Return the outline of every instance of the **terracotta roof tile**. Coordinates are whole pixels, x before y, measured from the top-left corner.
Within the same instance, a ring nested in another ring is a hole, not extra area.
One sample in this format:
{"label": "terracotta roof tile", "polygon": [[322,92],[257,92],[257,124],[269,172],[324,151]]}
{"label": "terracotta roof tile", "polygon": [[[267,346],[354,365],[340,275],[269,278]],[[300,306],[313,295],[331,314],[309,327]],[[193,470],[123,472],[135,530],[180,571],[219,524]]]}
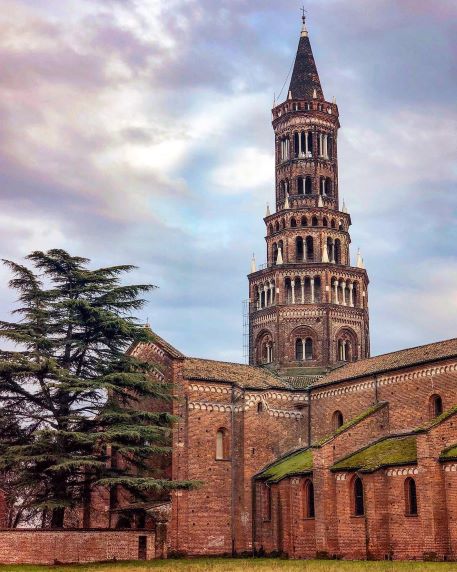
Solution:
{"label": "terracotta roof tile", "polygon": [[330,372],[312,386],[314,387],[338,381],[342,381],[376,374],[386,372],[400,368],[412,366],[447,358],[457,357],[457,338],[452,339],[389,353],[358,361],[349,363]]}
{"label": "terracotta roof tile", "polygon": [[184,362],[183,371],[184,376],[189,379],[226,382],[233,383],[245,388],[264,389],[272,388],[285,389],[292,389],[289,385],[266,369],[240,364],[225,362],[196,358],[185,358]]}

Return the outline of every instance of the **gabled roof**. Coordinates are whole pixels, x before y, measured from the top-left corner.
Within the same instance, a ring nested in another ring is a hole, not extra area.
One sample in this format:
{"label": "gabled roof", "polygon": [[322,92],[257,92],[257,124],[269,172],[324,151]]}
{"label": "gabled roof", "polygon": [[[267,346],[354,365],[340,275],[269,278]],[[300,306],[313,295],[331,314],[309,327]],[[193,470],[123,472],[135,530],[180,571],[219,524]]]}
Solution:
{"label": "gabled roof", "polygon": [[342,381],[367,376],[389,372],[389,371],[453,357],[457,357],[457,338],[446,340],[425,345],[393,352],[349,363],[330,372],[315,384],[314,387],[338,381]]}
{"label": "gabled roof", "polygon": [[368,446],[363,448],[335,463],[332,467],[332,471],[353,470],[357,470],[365,472],[372,472],[383,467],[413,464],[417,462],[417,456],[416,435],[407,435],[386,437]]}
{"label": "gabled roof", "polygon": [[184,358],[183,374],[186,379],[232,383],[245,388],[262,389],[274,388],[281,389],[291,389],[290,385],[283,381],[267,369],[241,364],[196,358]]}
{"label": "gabled roof", "polygon": [[291,79],[289,90],[293,99],[302,99],[313,100],[314,89],[318,100],[324,100],[324,96],[321,85],[315,62],[308,34],[304,28],[301,34]]}
{"label": "gabled roof", "polygon": [[162,338],[156,333],[151,330],[151,332],[154,338],[153,342],[167,353],[172,357],[177,358],[184,358],[185,356],[178,350],[169,343]]}

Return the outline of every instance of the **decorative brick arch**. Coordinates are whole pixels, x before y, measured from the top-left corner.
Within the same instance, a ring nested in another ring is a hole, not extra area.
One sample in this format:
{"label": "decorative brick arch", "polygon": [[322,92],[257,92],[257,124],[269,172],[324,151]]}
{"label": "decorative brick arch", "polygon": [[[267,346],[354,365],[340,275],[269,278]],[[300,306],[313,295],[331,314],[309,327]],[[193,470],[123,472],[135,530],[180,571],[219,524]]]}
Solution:
{"label": "decorative brick arch", "polygon": [[305,325],[300,325],[292,330],[289,336],[289,343],[292,353],[292,361],[302,362],[303,361],[312,361],[316,360],[318,339],[318,336],[315,330],[309,326]]}
{"label": "decorative brick arch", "polygon": [[273,335],[270,330],[266,329],[262,329],[259,333],[256,338],[254,347],[255,351],[255,364],[260,365],[266,364],[272,362],[274,358],[274,339]]}
{"label": "decorative brick arch", "polygon": [[355,361],[359,358],[358,339],[357,335],[352,328],[345,326],[336,332],[334,344],[336,361]]}

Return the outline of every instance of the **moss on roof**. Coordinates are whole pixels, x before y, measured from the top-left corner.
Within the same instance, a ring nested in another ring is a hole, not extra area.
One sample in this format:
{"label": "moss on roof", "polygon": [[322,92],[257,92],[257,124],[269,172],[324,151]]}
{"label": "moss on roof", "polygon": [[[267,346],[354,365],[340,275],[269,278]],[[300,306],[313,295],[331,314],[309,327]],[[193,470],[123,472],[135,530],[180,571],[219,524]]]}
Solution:
{"label": "moss on roof", "polygon": [[282,458],[281,458],[257,476],[257,478],[265,480],[270,483],[275,483],[289,476],[310,473],[313,467],[313,459],[312,450],[309,448],[299,450]]}
{"label": "moss on roof", "polygon": [[340,434],[354,426],[363,420],[389,404],[386,402],[381,402],[365,410],[357,416],[348,420],[334,432],[332,434],[328,435],[316,443],[315,442],[315,446],[321,446]]}
{"label": "moss on roof", "polygon": [[360,470],[366,472],[374,471],[382,467],[417,463],[416,435],[408,435],[385,438],[348,456],[334,464],[332,468],[333,471],[344,470]]}
{"label": "moss on roof", "polygon": [[424,424],[414,430],[416,432],[422,432],[434,427],[439,424],[446,420],[450,417],[457,413],[457,405],[456,405],[450,409],[443,412],[443,413]]}
{"label": "moss on roof", "polygon": [[441,453],[439,458],[443,461],[452,460],[456,460],[457,458],[457,444],[454,444],[444,449]]}

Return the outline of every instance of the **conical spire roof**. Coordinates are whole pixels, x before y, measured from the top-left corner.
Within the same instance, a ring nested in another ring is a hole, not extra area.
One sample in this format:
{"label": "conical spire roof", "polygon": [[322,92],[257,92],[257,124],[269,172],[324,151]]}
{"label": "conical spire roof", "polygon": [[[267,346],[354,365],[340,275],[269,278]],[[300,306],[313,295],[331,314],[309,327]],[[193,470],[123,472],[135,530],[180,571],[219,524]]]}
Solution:
{"label": "conical spire roof", "polygon": [[316,66],[304,18],[303,19],[303,25],[292,75],[289,90],[293,99],[311,99],[316,98],[320,100],[325,100]]}

